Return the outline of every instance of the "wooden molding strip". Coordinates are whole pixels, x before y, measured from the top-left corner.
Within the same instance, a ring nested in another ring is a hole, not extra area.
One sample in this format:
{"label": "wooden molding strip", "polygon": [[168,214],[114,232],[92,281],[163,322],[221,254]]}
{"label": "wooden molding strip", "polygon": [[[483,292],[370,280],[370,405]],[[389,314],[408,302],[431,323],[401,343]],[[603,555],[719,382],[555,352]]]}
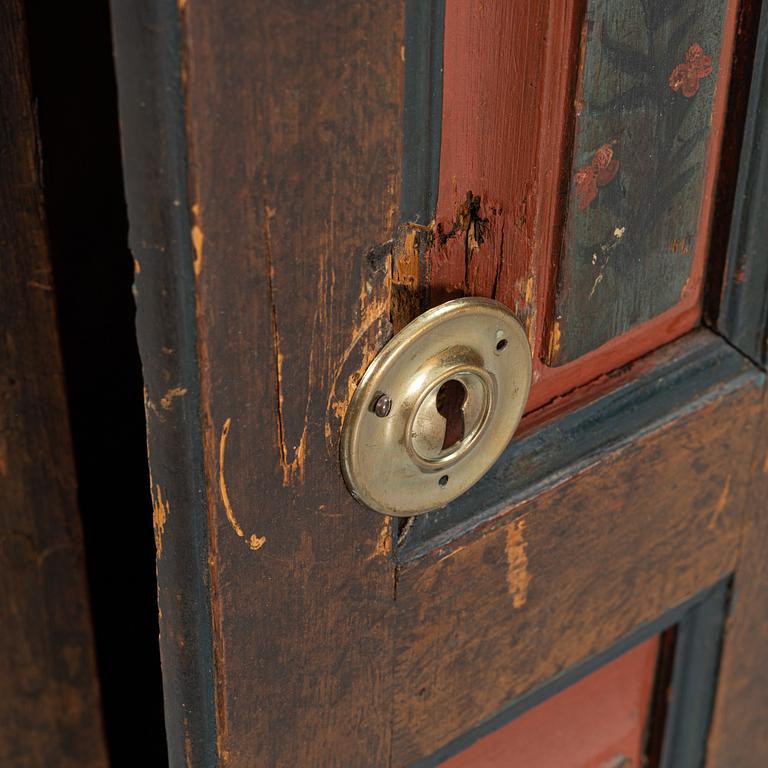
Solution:
{"label": "wooden molding strip", "polygon": [[[610,387],[613,380],[620,382],[607,392],[564,414],[558,412],[569,400],[554,404],[552,417],[537,428],[527,429],[524,421],[519,438],[515,438],[491,471],[467,493],[446,507],[414,518],[396,551],[399,562],[404,563],[445,547],[478,527],[486,525],[524,501],[565,482],[600,462],[606,456],[688,412],[702,408],[711,398],[719,397],[755,374],[750,362],[709,330],[694,332],[646,357],[616,378],[609,377],[598,384]],[[546,419],[546,413],[536,415],[537,420]],[[588,397],[591,389],[586,387],[583,395]]]}
{"label": "wooden molding strip", "polygon": [[181,72],[181,32],[177,6],[173,1],[126,3],[116,1],[111,3],[131,252],[136,260],[137,330],[143,368],[148,449],[156,544],[161,655],[169,765],[217,766],[218,728],[215,707],[214,638],[209,571],[209,519],[205,486],[195,310],[194,254],[187,191],[187,152]]}

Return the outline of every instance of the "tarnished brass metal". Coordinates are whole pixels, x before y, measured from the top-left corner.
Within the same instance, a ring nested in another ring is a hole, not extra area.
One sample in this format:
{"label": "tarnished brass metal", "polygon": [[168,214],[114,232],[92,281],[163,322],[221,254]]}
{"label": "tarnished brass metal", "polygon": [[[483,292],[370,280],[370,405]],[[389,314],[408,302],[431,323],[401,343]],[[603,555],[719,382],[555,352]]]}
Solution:
{"label": "tarnished brass metal", "polygon": [[529,391],[532,371],[530,346],[522,326],[505,306],[491,299],[461,298],[433,308],[415,319],[391,340],[369,366],[355,392],[346,415],[341,438],[341,463],[345,480],[352,494],[371,508],[388,515],[411,516],[444,506],[478,481],[502,454],[520,421]]}

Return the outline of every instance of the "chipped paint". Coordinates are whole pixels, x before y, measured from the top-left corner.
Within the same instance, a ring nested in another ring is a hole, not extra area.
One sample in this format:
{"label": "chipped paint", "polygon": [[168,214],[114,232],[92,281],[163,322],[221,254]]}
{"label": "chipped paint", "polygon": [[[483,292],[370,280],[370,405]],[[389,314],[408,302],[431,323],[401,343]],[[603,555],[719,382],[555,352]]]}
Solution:
{"label": "chipped paint", "polygon": [[716,531],[721,517],[726,508],[730,498],[730,493],[731,477],[729,474],[724,484],[720,495],[716,504],[712,515],[707,527],[712,532]]}
{"label": "chipped paint", "polygon": [[[606,244],[600,246],[600,252],[606,256],[593,283],[588,299],[592,299],[595,293],[597,288],[604,278],[604,269],[608,266],[610,259],[610,253],[619,243],[626,231],[626,226],[616,226],[613,231],[614,240]],[[597,264],[598,255],[596,251],[592,256],[591,262],[593,266]]]}
{"label": "chipped paint", "polygon": [[220,438],[219,455],[219,486],[221,498],[225,509],[226,516],[237,535],[242,538],[244,536],[243,531],[235,517],[234,512],[229,497],[224,474],[224,464],[226,443],[231,425],[231,418],[227,418],[223,426]]}
{"label": "chipped paint", "polygon": [[555,359],[560,349],[561,343],[561,323],[559,319],[554,321],[548,340],[548,356],[549,360]]}
{"label": "chipped paint", "polygon": [[419,251],[420,244],[426,239],[431,243],[432,235],[431,227],[426,227],[409,223],[406,227],[405,235],[398,238],[398,245],[395,249],[392,267],[392,300],[391,315],[395,333],[407,324],[419,314],[420,308],[420,274]]}
{"label": "chipped paint", "polygon": [[[384,340],[377,334],[372,337],[371,330],[389,316],[390,308],[390,282],[380,294],[374,292],[368,280],[363,275],[359,298],[358,318],[353,327],[351,340],[342,353],[332,375],[326,405],[324,432],[327,447],[330,453],[335,450],[335,438],[338,434],[355,390],[363,374],[380,349]],[[349,365],[354,356],[359,356],[359,364],[349,372]],[[333,418],[337,422],[335,430],[331,422]],[[387,274],[391,276],[391,270],[387,269]],[[347,371],[346,379],[342,375]]]}
{"label": "chipped paint", "polygon": [[669,244],[669,251],[673,253],[678,253],[682,255],[687,255],[689,250],[687,238],[676,238],[671,240]]}
{"label": "chipped paint", "polygon": [[[221,499],[224,506],[227,519],[238,537],[244,538],[244,534],[242,529],[236,518],[230,501],[224,473],[224,465],[226,444],[231,425],[231,418],[227,418],[223,426],[220,438],[219,453],[219,487]],[[257,537],[254,533],[245,541],[251,550],[259,550],[266,542],[266,536]]]}
{"label": "chipped paint", "polygon": [[200,215],[200,205],[196,203],[191,208],[193,219],[193,224],[191,230],[192,243],[195,254],[193,264],[195,276],[199,276],[202,268],[204,233],[199,223]]}
{"label": "chipped paint", "polygon": [[527,546],[524,537],[526,522],[524,518],[520,518],[509,524],[506,531],[507,589],[509,594],[512,598],[513,607],[517,609],[521,608],[525,605],[531,578],[526,550]]}
{"label": "chipped paint", "polygon": [[446,560],[451,558],[466,548],[466,545],[462,545],[457,547],[446,554],[440,557],[437,562],[442,562]]}
{"label": "chipped paint", "polygon": [[[515,312],[519,319],[523,324],[530,348],[533,357],[536,344],[536,321],[537,313],[535,289],[535,275],[529,275],[522,293],[522,307],[518,307],[518,298],[515,299]],[[519,283],[516,283],[516,289],[520,294],[520,288]],[[496,294],[496,290],[494,290],[494,297]]]}
{"label": "chipped paint", "polygon": [[162,557],[163,545],[163,536],[166,523],[169,515],[170,509],[169,501],[163,499],[161,488],[158,483],[153,491],[151,488],[151,493],[153,505],[153,524],[156,549],[156,556],[158,560]]}
{"label": "chipped paint", "polygon": [[176,388],[169,389],[160,400],[160,404],[163,409],[168,410],[172,405],[173,400],[178,397],[182,397],[187,393],[187,389],[182,387],[174,387]]}
{"label": "chipped paint", "polygon": [[[276,433],[279,463],[283,474],[283,485],[288,487],[297,476],[299,482],[304,483],[304,466],[308,426],[306,412],[303,432],[297,444],[293,446],[293,457],[289,459],[289,451],[285,432],[283,370],[284,357],[282,353],[275,292],[275,276],[271,232],[271,220],[277,216],[277,209],[264,204],[263,211],[263,232],[267,263],[268,290],[270,306],[272,345],[275,380]],[[310,345],[310,371],[312,367],[312,356],[314,352],[314,343]],[[312,337],[314,342],[314,323]]]}
{"label": "chipped paint", "polygon": [[365,560],[369,561],[379,557],[386,557],[390,555],[392,542],[391,537],[391,516],[385,516],[383,524],[379,532],[374,550]]}
{"label": "chipped paint", "polygon": [[531,305],[534,299],[534,276],[530,275],[526,283],[524,298],[525,306],[527,307]]}
{"label": "chipped paint", "polygon": [[601,270],[596,277],[591,289],[590,293],[588,297],[590,299],[592,298],[598,286],[602,281],[604,277],[603,271]]}

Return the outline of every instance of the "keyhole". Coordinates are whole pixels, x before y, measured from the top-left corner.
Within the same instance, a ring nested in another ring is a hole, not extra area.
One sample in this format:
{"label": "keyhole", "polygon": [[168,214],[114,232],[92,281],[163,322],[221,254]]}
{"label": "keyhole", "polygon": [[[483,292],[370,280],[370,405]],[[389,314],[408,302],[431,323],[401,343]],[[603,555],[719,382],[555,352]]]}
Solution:
{"label": "keyhole", "polygon": [[463,439],[465,430],[463,406],[467,396],[467,390],[459,380],[451,379],[442,384],[436,395],[436,407],[438,412],[446,421],[442,450],[450,449]]}

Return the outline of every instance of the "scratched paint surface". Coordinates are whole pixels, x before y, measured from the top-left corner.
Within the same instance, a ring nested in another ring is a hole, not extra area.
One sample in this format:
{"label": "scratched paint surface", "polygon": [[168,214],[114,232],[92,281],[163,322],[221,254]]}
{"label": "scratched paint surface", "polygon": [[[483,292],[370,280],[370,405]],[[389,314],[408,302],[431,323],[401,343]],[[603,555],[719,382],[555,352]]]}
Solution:
{"label": "scratched paint surface", "polygon": [[635,326],[678,304],[693,289],[692,271],[697,245],[702,246],[707,234],[701,213],[705,187],[707,143],[710,131],[727,0],[621,0],[590,0],[582,34],[582,64],[577,80],[574,104],[576,122],[566,222],[559,264],[554,313],[548,336],[549,364],[558,365],[575,359]]}

